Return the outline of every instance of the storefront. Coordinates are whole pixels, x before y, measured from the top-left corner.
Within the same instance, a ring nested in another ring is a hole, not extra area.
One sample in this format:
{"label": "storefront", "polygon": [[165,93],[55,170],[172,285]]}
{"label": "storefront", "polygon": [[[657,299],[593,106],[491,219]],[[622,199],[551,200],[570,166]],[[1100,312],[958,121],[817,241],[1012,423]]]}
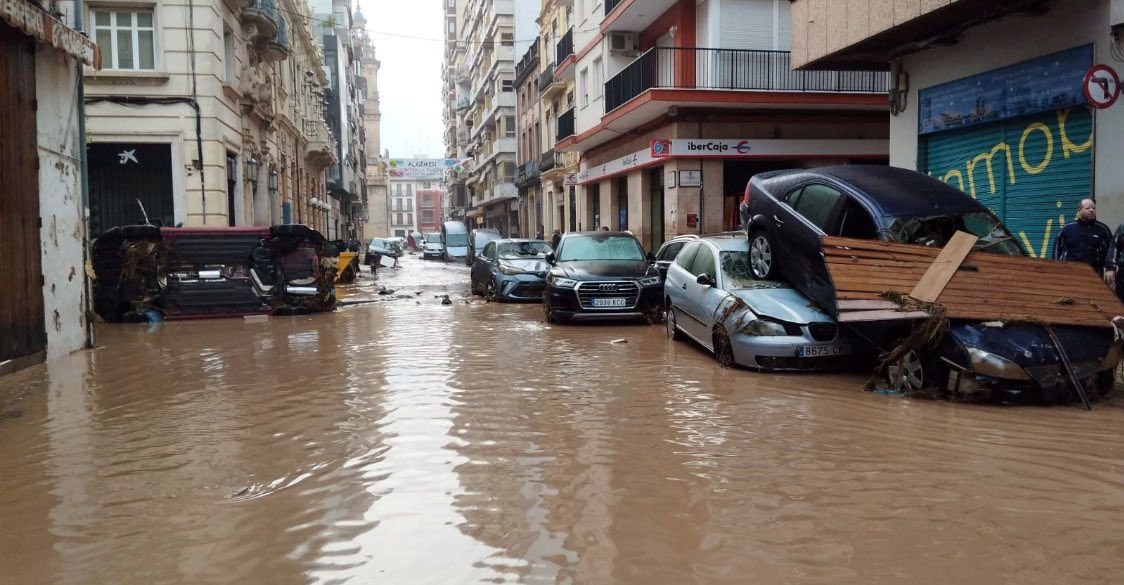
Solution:
{"label": "storefront", "polygon": [[918,169],[969,193],[996,213],[1029,253],[1048,258],[1058,231],[1071,217],[1080,201],[1094,194],[1094,115],[1083,94],[1083,78],[1094,62],[1093,45],[1085,45],[919,90]]}

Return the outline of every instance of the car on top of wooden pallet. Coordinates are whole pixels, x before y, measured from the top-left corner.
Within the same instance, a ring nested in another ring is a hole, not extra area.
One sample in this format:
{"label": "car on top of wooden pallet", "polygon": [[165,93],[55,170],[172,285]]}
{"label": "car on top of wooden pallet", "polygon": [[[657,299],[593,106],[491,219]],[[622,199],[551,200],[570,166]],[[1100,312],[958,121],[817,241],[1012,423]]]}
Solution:
{"label": "car on top of wooden pallet", "polygon": [[[892,167],[852,165],[762,173],[750,179],[740,210],[749,241],[750,268],[754,277],[764,280],[782,277],[832,316],[839,317],[836,290],[824,260],[823,237],[834,236],[943,248],[959,230],[977,237],[973,250],[1023,257],[1025,252],[992,211],[968,195],[940,181],[917,172]],[[940,387],[956,395],[1007,401],[1065,402],[1075,392],[1063,373],[1061,352],[1042,323],[1003,323],[986,320],[952,320],[946,333],[922,349],[906,352],[884,367],[888,383],[904,393]],[[1083,381],[1092,381],[1102,392],[1112,387],[1112,369],[1119,360],[1108,318],[1103,328],[1063,326],[1053,328]],[[885,321],[852,325],[860,334],[884,348],[891,348],[914,330],[914,323]],[[1025,285],[1034,286],[1037,274],[1026,274]]]}

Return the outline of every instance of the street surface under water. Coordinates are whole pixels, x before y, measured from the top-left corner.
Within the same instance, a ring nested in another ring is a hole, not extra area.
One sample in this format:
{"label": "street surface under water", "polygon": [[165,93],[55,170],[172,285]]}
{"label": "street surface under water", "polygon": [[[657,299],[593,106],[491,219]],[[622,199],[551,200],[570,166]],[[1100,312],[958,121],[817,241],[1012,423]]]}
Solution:
{"label": "street surface under water", "polygon": [[[534,583],[681,585],[695,583],[1103,583],[1124,581],[1124,405],[1112,401],[1089,413],[1073,408],[1001,408],[879,396],[859,391],[863,375],[775,375],[717,368],[712,357],[690,344],[668,342],[660,325],[556,326],[544,324],[540,306],[466,303],[467,269],[406,258],[398,271],[385,269],[342,292],[344,301],[381,300],[308,317],[101,326],[98,348],[0,379],[0,584],[258,584],[349,583],[421,584]],[[379,296],[379,284],[397,291]]]}

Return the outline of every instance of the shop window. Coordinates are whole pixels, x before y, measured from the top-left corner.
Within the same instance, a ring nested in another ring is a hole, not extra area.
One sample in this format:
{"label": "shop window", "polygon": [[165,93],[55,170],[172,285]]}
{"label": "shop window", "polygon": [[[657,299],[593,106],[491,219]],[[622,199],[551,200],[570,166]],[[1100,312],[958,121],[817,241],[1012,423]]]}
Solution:
{"label": "shop window", "polygon": [[116,70],[153,70],[155,66],[155,52],[153,14],[152,10],[122,11],[93,10],[95,40],[103,52],[103,60],[107,69]]}

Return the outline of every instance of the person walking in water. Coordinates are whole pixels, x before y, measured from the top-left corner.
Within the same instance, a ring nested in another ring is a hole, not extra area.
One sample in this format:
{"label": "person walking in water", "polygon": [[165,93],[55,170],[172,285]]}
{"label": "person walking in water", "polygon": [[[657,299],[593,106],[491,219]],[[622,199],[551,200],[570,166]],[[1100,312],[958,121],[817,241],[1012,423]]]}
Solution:
{"label": "person walking in water", "polygon": [[552,248],[556,251],[558,247],[561,239],[561,231],[556,227],[553,231],[552,242]]}

